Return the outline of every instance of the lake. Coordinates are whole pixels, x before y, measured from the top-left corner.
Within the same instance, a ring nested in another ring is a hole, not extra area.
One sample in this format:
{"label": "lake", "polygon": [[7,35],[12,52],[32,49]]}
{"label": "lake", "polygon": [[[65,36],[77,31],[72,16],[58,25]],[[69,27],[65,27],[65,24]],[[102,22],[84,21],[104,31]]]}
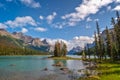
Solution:
{"label": "lake", "polygon": [[[71,73],[69,74],[64,73],[66,72],[61,71],[59,67],[51,66],[54,64],[59,61],[63,62],[65,66],[69,68],[69,70],[73,71],[77,71],[75,72],[80,75],[82,73],[77,73],[78,70],[83,69],[84,69],[84,68],[83,64],[81,60],[54,60],[46,58],[49,56],[0,56],[0,80],[70,80],[70,77]],[[45,68],[48,68],[48,71],[44,71]],[[79,57],[80,56],[76,56],[74,57]],[[71,56],[73,57],[75,56]]]}

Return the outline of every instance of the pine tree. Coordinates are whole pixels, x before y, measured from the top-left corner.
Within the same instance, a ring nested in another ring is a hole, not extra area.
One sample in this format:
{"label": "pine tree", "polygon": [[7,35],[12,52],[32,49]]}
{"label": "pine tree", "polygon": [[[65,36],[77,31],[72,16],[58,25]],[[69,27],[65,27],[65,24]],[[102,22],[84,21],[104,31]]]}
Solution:
{"label": "pine tree", "polygon": [[98,58],[98,40],[96,34],[96,32],[94,32],[95,44],[95,52],[94,57],[96,61],[96,55]]}
{"label": "pine tree", "polygon": [[54,56],[57,57],[66,56],[67,52],[67,46],[64,42],[60,41],[62,42],[57,41],[55,44],[54,51]]}
{"label": "pine tree", "polygon": [[82,56],[84,59],[87,59],[87,53],[88,55],[87,50],[85,45]]}
{"label": "pine tree", "polygon": [[112,44],[110,34],[108,28],[106,26],[106,39],[107,51],[107,55],[109,55],[111,59],[112,61],[113,59],[112,46]]}
{"label": "pine tree", "polygon": [[54,56],[57,57],[59,56],[59,43],[58,40],[55,44],[54,51]]}
{"label": "pine tree", "polygon": [[63,52],[63,56],[66,56],[67,52],[67,46],[64,42],[63,44],[62,50]]}
{"label": "pine tree", "polygon": [[90,53],[91,55],[89,45],[87,43],[87,54],[90,61]]}
{"label": "pine tree", "polygon": [[120,58],[120,18],[118,10],[117,12],[116,10],[117,22],[116,24],[114,18],[112,18],[112,21],[111,21],[114,28],[114,33],[115,37],[114,38],[115,44],[113,44],[115,52],[116,52],[115,55],[116,57]]}
{"label": "pine tree", "polygon": [[111,20],[111,24],[114,26],[116,24],[114,18],[112,16]]}
{"label": "pine tree", "polygon": [[100,31],[99,26],[97,21],[96,24],[98,37],[98,52],[99,58],[101,61],[103,56],[102,49],[102,39],[100,33]]}
{"label": "pine tree", "polygon": [[106,61],[106,54],[105,45],[103,41],[102,42],[102,52],[103,54],[102,59],[104,57]]}
{"label": "pine tree", "polygon": [[119,18],[120,18],[118,10],[117,12],[116,10],[117,22],[119,22]]}

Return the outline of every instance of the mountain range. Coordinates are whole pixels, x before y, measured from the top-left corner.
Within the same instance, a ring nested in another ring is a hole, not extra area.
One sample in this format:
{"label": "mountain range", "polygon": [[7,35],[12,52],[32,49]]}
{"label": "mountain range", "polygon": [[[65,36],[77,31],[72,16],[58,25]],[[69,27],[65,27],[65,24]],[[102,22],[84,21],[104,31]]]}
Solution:
{"label": "mountain range", "polygon": [[26,35],[24,35],[24,34],[20,32],[16,32],[10,33],[8,32],[4,29],[0,29],[0,44],[3,45],[8,46],[6,47],[13,46],[22,48],[26,48],[39,51],[48,52],[50,51],[50,47],[51,47],[46,41],[46,40],[41,41],[39,38],[34,38],[30,36]]}
{"label": "mountain range", "polygon": [[[0,39],[4,37],[2,36],[9,38],[7,37],[11,38],[14,44],[11,45],[18,44],[16,46],[29,48],[30,49],[41,51],[48,52],[53,52],[54,48],[54,42],[52,45],[49,41],[49,40],[46,39],[34,38],[31,36],[25,35],[21,32],[16,32],[10,33],[4,29],[0,29],[0,35],[1,35]],[[74,53],[79,52],[83,49],[79,46],[75,46],[77,47],[73,47],[68,53],[69,54],[76,54]],[[9,42],[9,40],[5,42],[3,43]]]}
{"label": "mountain range", "polygon": [[[53,52],[54,48],[54,44],[48,43],[50,42],[46,39],[34,38],[31,36],[25,35],[21,32],[16,32],[10,33],[4,29],[0,29],[0,45],[12,46],[10,45],[15,46],[22,48],[26,48],[39,51],[48,52]],[[68,54],[72,54],[72,55],[82,51],[84,49],[80,46],[75,46],[77,47],[74,47],[70,50],[69,50]],[[106,30],[104,30],[101,34],[102,39],[103,37],[104,43],[106,39]],[[90,44],[85,44],[87,45],[85,46],[89,45],[90,48],[94,46],[95,45],[94,42]],[[115,32],[113,31],[115,30],[111,29],[109,30],[111,34]]]}

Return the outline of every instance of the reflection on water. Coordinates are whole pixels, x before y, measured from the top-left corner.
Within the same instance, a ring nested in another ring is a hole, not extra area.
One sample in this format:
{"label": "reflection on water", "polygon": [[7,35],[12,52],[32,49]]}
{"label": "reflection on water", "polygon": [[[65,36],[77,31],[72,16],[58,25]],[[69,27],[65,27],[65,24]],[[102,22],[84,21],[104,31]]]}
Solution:
{"label": "reflection on water", "polygon": [[[0,80],[42,80],[41,78],[45,77],[43,76],[47,76],[47,78],[51,77],[52,76],[57,76],[57,79],[59,80],[60,77],[60,80],[61,80],[62,77],[64,79],[62,80],[67,80],[67,79],[69,80],[68,76],[70,75],[68,74],[63,73],[65,72],[60,71],[58,67],[52,66],[54,64],[58,61],[60,60],[57,60],[47,59],[48,56],[0,56]],[[63,62],[65,66],[69,68],[71,70],[76,70],[76,71],[80,69],[83,69],[84,67],[81,61],[77,60],[61,60],[61,62]],[[44,68],[48,68],[48,71],[43,71]],[[50,79],[52,80],[52,78]]]}

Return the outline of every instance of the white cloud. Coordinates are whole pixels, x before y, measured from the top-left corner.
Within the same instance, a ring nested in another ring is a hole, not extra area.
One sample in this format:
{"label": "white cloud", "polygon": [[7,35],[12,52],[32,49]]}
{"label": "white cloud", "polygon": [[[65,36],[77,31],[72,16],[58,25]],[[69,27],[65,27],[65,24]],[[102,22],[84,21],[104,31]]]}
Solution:
{"label": "white cloud", "polygon": [[120,5],[116,6],[113,10],[115,10],[120,11]]}
{"label": "white cloud", "polygon": [[[55,42],[58,41],[64,41],[62,42],[66,43],[68,51],[72,49],[74,47],[81,46],[79,47],[84,48],[84,47],[87,43],[91,43],[95,40],[94,39],[93,37],[83,36],[77,36],[75,37],[71,40],[67,40],[69,41],[62,39],[50,39],[48,38],[46,39],[49,44],[53,46],[54,46]],[[44,40],[43,38],[42,40]]]}
{"label": "white cloud", "polygon": [[61,29],[67,24],[64,22],[59,22],[52,24],[52,27]]}
{"label": "white cloud", "polygon": [[11,21],[12,20],[8,20],[8,21],[4,23],[10,27],[14,27],[12,28],[17,27],[22,27],[27,25],[36,26],[37,26],[37,25],[34,19],[30,16],[27,16],[23,17],[16,17],[15,20]]}
{"label": "white cloud", "polygon": [[94,39],[93,37],[83,36],[77,36],[73,38],[74,39],[70,41],[70,46],[75,47],[79,46],[83,48],[84,48],[84,46],[88,43],[93,43]]}
{"label": "white cloud", "polygon": [[120,3],[120,0],[114,0],[117,2],[115,3]]}
{"label": "white cloud", "polygon": [[94,21],[98,21],[100,20],[96,18],[95,20],[94,18]]}
{"label": "white cloud", "polygon": [[7,27],[5,24],[1,23],[0,24],[0,29],[6,29]]}
{"label": "white cloud", "polygon": [[110,6],[108,6],[107,9],[109,11],[113,8]]}
{"label": "white cloud", "polygon": [[66,20],[67,18],[68,22],[72,23],[71,22],[75,24],[76,22],[76,24],[80,21],[85,19],[85,18],[91,14],[95,14],[104,6],[106,6],[111,3],[115,1],[113,0],[83,0],[83,1],[79,6],[75,8],[75,12],[70,13],[63,16],[61,18]]}
{"label": "white cloud", "polygon": [[21,2],[22,3],[27,6],[30,7],[35,8],[39,8],[40,7],[40,3],[35,1],[36,0],[20,0]]}
{"label": "white cloud", "polygon": [[47,29],[40,27],[38,27],[34,29],[36,31],[43,32],[47,31]]}
{"label": "white cloud", "polygon": [[52,12],[54,13],[52,15],[48,15],[46,18],[49,25],[50,24],[54,21],[53,20],[57,14],[56,12]]}
{"label": "white cloud", "polygon": [[[68,47],[69,42],[67,40],[61,39],[55,39],[45,38],[40,39],[43,40],[41,41],[46,40],[49,44],[51,47],[50,46],[50,51],[53,51],[54,49],[55,42],[60,41],[64,42]],[[69,48],[68,49],[69,51]]]}
{"label": "white cloud", "polygon": [[[68,41],[67,41],[63,39],[52,39],[48,38],[46,39],[49,44],[51,45],[55,45],[55,42],[59,41],[63,41],[64,43],[68,44]],[[41,39],[44,40],[46,38]]]}
{"label": "white cloud", "polygon": [[40,15],[39,17],[42,21],[44,18],[44,17]]}
{"label": "white cloud", "polygon": [[92,20],[89,16],[87,19],[87,22],[93,21]]}
{"label": "white cloud", "polygon": [[86,29],[90,29],[91,27],[92,26],[86,25]]}
{"label": "white cloud", "polygon": [[21,32],[24,33],[28,32],[29,31],[25,28],[22,28]]}

